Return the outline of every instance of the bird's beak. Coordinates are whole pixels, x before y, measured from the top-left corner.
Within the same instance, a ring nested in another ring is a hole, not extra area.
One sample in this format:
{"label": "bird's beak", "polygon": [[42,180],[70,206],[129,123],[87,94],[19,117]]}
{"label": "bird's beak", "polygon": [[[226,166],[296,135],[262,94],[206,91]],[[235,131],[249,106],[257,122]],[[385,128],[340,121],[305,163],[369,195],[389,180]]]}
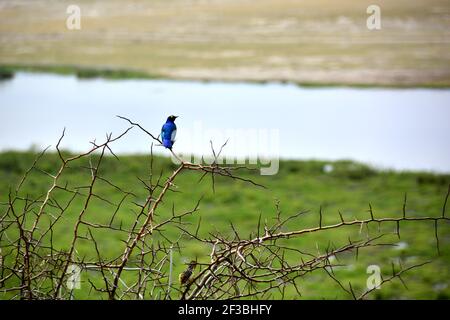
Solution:
{"label": "bird's beak", "polygon": [[180,116],[174,116],[174,118],[178,118]]}

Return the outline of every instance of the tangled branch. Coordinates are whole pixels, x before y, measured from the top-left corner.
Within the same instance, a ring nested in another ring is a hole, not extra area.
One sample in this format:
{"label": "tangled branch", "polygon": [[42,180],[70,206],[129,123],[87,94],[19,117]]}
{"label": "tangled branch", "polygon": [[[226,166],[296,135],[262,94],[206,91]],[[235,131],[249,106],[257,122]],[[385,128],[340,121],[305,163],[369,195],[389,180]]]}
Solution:
{"label": "tangled branch", "polygon": [[[367,248],[393,245],[381,241],[385,235],[351,240],[337,245],[330,242],[325,251],[309,252],[298,248],[292,240],[299,239],[311,234],[326,233],[339,229],[390,224],[396,225],[395,232],[399,238],[402,223],[433,222],[437,251],[440,252],[438,227],[440,222],[447,223],[446,208],[450,191],[449,185],[440,216],[409,217],[406,213],[406,195],[404,200],[402,218],[376,217],[370,205],[368,219],[345,220],[339,212],[340,223],[323,224],[323,213],[320,207],[317,227],[286,231],[287,224],[300,218],[306,211],[282,218],[278,205],[274,224],[262,223],[260,216],[253,235],[245,237],[231,224],[232,235],[208,231],[209,237],[201,237],[201,223],[193,227],[186,220],[200,210],[201,198],[194,202],[192,209],[179,213],[173,206],[171,215],[159,213],[169,193],[178,192],[176,184],[178,177],[187,171],[199,173],[200,181],[210,174],[214,195],[217,176],[264,188],[260,183],[237,174],[242,167],[219,166],[218,161],[226,141],[217,153],[210,142],[214,160],[210,163],[195,164],[181,160],[171,149],[172,155],[180,162],[170,175],[164,178],[163,171],[156,177],[153,165],[153,146],[150,155],[150,170],[146,179],[138,178],[146,195],[142,201],[135,190],[128,190],[102,174],[102,167],[108,153],[119,161],[111,146],[124,137],[133,127],[137,127],[154,141],[161,143],[160,139],[139,124],[123,116],[117,116],[132,125],[117,136],[107,135],[104,143],[91,142],[91,149],[78,155],[66,156],[60,147],[65,135],[65,129],[56,146],[60,165],[53,174],[38,167],[47,149],[40,153],[14,189],[10,189],[4,211],[0,217],[0,235],[1,253],[0,290],[4,296],[13,299],[72,299],[78,282],[73,272],[82,272],[96,275],[88,278],[89,294],[93,291],[112,299],[218,299],[271,298],[276,291],[279,297],[285,298],[287,288],[292,288],[301,296],[298,280],[315,272],[323,271],[351,298],[365,299],[374,289],[367,290],[357,295],[351,285],[344,285],[334,273],[334,269],[344,266],[334,260],[345,252],[357,254]],[[173,254],[179,251],[187,240],[209,248],[209,263],[195,262],[196,272],[192,269],[184,276],[182,285],[173,282]],[[50,183],[43,194],[33,196],[21,191],[33,173],[42,174],[50,179]],[[80,170],[89,174],[89,183],[76,185],[64,178],[69,170]],[[99,234],[107,234],[110,244],[119,250],[115,257],[105,255],[99,242]],[[382,280],[384,284],[398,277],[403,283],[402,274],[424,264],[421,263],[397,270],[393,267],[392,276]],[[110,208],[107,219],[97,218],[93,201]],[[114,189],[114,197],[109,198],[99,192],[99,184]],[[122,214],[134,214],[133,222],[125,225],[116,220]],[[65,242],[56,241],[54,234],[57,227],[66,230]],[[166,229],[177,230],[178,237],[170,239],[165,234]],[[79,254],[81,248],[89,248],[90,254]]]}

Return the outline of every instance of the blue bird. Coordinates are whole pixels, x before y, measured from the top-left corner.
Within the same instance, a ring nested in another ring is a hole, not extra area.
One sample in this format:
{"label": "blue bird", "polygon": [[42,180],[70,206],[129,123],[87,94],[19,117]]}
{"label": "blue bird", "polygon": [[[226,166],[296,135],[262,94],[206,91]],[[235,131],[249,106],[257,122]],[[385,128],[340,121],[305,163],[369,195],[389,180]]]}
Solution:
{"label": "blue bird", "polygon": [[166,122],[163,126],[161,131],[161,135],[162,145],[166,148],[170,149],[171,151],[173,144],[174,144],[177,130],[177,128],[174,122],[177,117],[177,116],[172,115],[168,117]]}

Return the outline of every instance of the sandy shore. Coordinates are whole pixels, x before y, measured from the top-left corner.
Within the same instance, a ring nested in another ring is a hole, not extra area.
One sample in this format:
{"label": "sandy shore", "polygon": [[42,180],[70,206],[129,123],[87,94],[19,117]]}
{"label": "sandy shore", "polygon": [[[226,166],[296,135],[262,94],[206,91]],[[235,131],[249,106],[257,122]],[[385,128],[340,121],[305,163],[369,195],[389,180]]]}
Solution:
{"label": "sandy shore", "polygon": [[118,0],[102,1],[76,1],[81,10],[81,30],[68,30],[66,25],[68,1],[34,0],[0,2],[0,64],[62,65],[135,70],[170,78],[185,79],[240,81],[283,81],[319,85],[343,85],[431,86],[450,87],[450,3],[445,0],[420,1],[416,0],[378,1],[382,14],[381,30],[371,31],[366,27],[367,9],[372,1],[360,0],[327,1],[323,0],[261,0],[257,2],[246,0],[195,0],[151,1],[139,0],[123,2]]}

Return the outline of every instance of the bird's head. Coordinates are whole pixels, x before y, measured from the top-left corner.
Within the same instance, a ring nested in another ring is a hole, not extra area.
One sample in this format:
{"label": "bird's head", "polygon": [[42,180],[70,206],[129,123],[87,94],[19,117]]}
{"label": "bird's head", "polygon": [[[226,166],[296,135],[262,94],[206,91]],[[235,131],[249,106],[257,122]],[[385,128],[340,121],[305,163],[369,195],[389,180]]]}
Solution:
{"label": "bird's head", "polygon": [[175,120],[178,116],[170,115],[167,119],[168,122],[174,122]]}
{"label": "bird's head", "polygon": [[193,260],[189,263],[189,267],[193,269],[196,267],[197,263],[198,262]]}

